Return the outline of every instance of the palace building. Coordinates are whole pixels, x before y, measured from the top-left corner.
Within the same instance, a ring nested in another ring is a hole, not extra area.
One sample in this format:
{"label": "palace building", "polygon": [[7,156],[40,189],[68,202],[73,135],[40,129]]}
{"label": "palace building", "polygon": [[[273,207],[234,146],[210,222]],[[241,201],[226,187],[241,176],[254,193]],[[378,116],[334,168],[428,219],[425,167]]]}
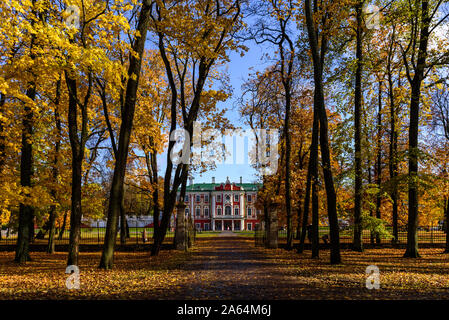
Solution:
{"label": "palace building", "polygon": [[261,185],[252,183],[242,183],[242,179],[240,176],[240,183],[231,183],[228,177],[225,183],[215,184],[215,178],[212,178],[212,183],[201,183],[193,184],[191,179],[190,185],[186,187],[186,194],[185,201],[187,205],[186,209],[186,215],[192,216],[196,229],[203,231],[219,231],[230,230],[234,231],[245,230],[254,230],[257,223],[259,223],[258,218],[259,211],[255,207],[257,192]]}

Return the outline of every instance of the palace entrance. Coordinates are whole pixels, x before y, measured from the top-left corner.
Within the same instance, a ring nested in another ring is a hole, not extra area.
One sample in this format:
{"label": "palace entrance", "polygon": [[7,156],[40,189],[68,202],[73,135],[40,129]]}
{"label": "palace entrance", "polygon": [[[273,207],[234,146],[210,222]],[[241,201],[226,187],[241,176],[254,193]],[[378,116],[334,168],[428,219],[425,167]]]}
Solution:
{"label": "palace entrance", "polygon": [[230,232],[232,229],[232,219],[231,221],[227,220],[228,221],[223,221],[224,223],[224,230],[227,231],[229,230]]}

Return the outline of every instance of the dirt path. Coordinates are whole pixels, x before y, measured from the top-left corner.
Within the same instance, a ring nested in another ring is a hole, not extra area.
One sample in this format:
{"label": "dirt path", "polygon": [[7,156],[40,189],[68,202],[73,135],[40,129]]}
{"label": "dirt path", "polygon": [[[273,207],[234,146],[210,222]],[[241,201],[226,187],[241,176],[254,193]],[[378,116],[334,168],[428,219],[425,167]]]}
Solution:
{"label": "dirt path", "polygon": [[198,241],[194,250],[193,259],[181,268],[183,273],[190,274],[191,279],[183,290],[174,296],[165,298],[184,299],[242,299],[246,300],[263,299],[273,300],[282,299],[448,299],[448,290],[435,290],[430,291],[413,290],[402,288],[383,288],[379,290],[367,290],[365,269],[370,263],[369,258],[361,258],[350,270],[345,270],[343,265],[339,266],[331,266],[328,262],[328,252],[322,252],[319,260],[310,259],[304,256],[300,257],[293,251],[287,252],[283,249],[269,250],[254,246],[254,240],[249,238],[232,237],[228,236]]}
{"label": "dirt path", "polygon": [[[204,241],[197,243],[193,259],[181,269],[188,272],[192,272],[192,280],[185,294],[185,298],[190,299],[285,299],[309,298],[306,292],[310,284],[302,282],[295,277],[295,271],[288,265],[283,265],[265,253],[263,249],[255,248],[253,239],[236,238],[227,233],[225,236]],[[313,297],[317,294],[317,288],[313,288]],[[320,294],[326,293],[324,289]]]}

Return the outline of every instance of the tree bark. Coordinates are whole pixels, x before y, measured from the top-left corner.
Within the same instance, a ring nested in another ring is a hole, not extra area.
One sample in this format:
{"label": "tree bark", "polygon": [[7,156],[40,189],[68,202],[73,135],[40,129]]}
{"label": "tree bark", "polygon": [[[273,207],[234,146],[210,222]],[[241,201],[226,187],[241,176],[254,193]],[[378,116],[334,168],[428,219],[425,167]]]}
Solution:
{"label": "tree bark", "polygon": [[272,249],[277,249],[278,247],[278,211],[277,213],[278,208],[278,204],[274,203],[270,204],[269,203],[268,211],[268,215],[269,225],[267,229],[267,240],[266,244],[267,248]]}
{"label": "tree bark", "polygon": [[124,183],[130,138],[133,122],[136,101],[136,97],[140,75],[143,53],[145,45],[151,8],[147,1],[142,1],[142,8],[139,16],[137,30],[139,33],[134,40],[133,49],[137,54],[137,57],[131,54],[128,72],[129,78],[127,84],[124,107],[120,129],[118,145],[118,153],[116,158],[113,177],[109,199],[108,217],[105,238],[104,247],[99,267],[105,269],[111,269],[113,266],[113,256],[117,232],[116,229],[124,192]]}
{"label": "tree bark", "polygon": [[445,224],[444,229],[445,227],[446,238],[445,249],[444,253],[449,253],[449,230],[448,226],[449,218],[449,198],[446,198],[444,204],[444,210]]}
{"label": "tree bark", "polygon": [[354,236],[352,250],[361,252],[363,251],[362,232],[362,218],[361,214],[362,198],[362,172],[361,129],[361,118],[362,96],[362,58],[363,60],[362,51],[362,2],[358,0],[356,7],[356,18],[357,22],[356,41],[356,59],[355,84],[354,111],[354,125],[355,133],[354,137],[355,155],[355,164],[354,205]]}
{"label": "tree bark", "polygon": [[[23,187],[31,187],[31,180],[33,172],[32,135],[33,137],[33,113],[32,109],[26,101],[24,104],[24,113],[22,121],[22,136],[21,147],[20,170],[20,185]],[[15,261],[19,263],[23,263],[30,260],[29,251],[29,245],[32,238],[30,237],[34,231],[33,227],[34,208],[28,204],[24,203],[20,203],[19,208],[19,220],[18,235],[15,256]],[[26,95],[30,100],[34,102],[36,95],[36,85],[34,81],[29,81],[27,85]],[[30,56],[31,60],[35,60],[36,57],[33,51],[36,39],[36,35],[32,34],[30,42]],[[35,21],[34,18],[31,22],[31,26],[34,27]],[[33,0],[33,7],[35,6],[35,1]],[[36,13],[34,8],[33,9],[33,14]],[[29,195],[25,195],[25,197],[29,197]]]}
{"label": "tree bark", "polygon": [[[59,174],[58,169],[59,156],[61,131],[62,131],[60,115],[58,110],[59,106],[60,97],[61,91],[61,78],[57,81],[56,88],[56,98],[54,103],[55,105],[55,124],[57,132],[56,133],[56,137],[52,173],[53,182],[56,187],[57,179]],[[49,237],[48,241],[47,252],[53,254],[55,251],[55,237],[56,205],[51,205],[50,209],[49,218]],[[57,192],[54,186],[51,191],[51,195],[54,201],[56,201]]]}
{"label": "tree bark", "polygon": [[[372,182],[372,180],[371,167],[369,159],[367,164],[368,172],[368,184],[371,184]],[[371,230],[370,235],[370,243],[373,245],[375,242],[375,236],[373,230]],[[370,208],[370,215],[372,218],[374,214],[372,208]]]}
{"label": "tree bark", "polygon": [[407,248],[404,257],[416,258],[421,256],[418,251],[418,237],[417,233],[419,208],[418,207],[418,162],[419,150],[418,145],[419,123],[419,114],[421,87],[424,76],[424,71],[426,64],[427,49],[428,43],[430,23],[428,1],[423,0],[421,6],[421,26],[419,43],[418,58],[411,86],[410,116],[409,137],[409,204],[407,242]]}
{"label": "tree bark", "polygon": [[187,251],[188,249],[186,223],[187,225],[187,220],[185,214],[185,210],[186,206],[185,204],[180,202],[176,207],[177,209],[176,224],[175,245],[176,250],[178,250]]}
{"label": "tree bark", "polygon": [[86,127],[86,123],[87,119],[85,114],[87,106],[84,106],[82,121],[81,139],[78,135],[78,114],[77,91],[77,81],[66,72],[66,81],[69,93],[68,123],[69,129],[69,137],[72,153],[72,168],[71,205],[70,226],[70,230],[67,265],[78,265],[79,243],[81,230],[82,208],[81,199],[82,201],[82,164],[84,156],[84,152]]}
{"label": "tree bark", "polygon": [[[24,108],[25,114],[22,122],[23,124],[20,169],[20,183],[22,187],[31,187],[31,179],[33,171],[32,146],[31,140],[33,132],[33,113],[31,109],[27,104]],[[15,259],[16,262],[23,263],[30,260],[29,253],[29,244],[31,240],[30,236],[31,234],[33,223],[34,209],[29,205],[20,202],[19,213],[19,222],[18,235]],[[27,97],[34,101],[36,92],[34,83],[29,83],[30,87],[26,92]]]}
{"label": "tree bark", "polygon": [[[6,147],[6,141],[4,129],[4,125],[3,120],[0,119],[0,175],[2,174],[6,159],[6,153],[5,155]],[[2,93],[0,93],[0,114],[3,119],[4,115],[4,107],[6,100],[6,96]]]}
{"label": "tree bark", "polygon": [[63,223],[59,232],[58,239],[58,240],[62,240],[63,238],[64,232],[66,227],[67,217],[67,210],[64,212]]}
{"label": "tree bark", "polygon": [[392,214],[393,234],[393,238],[392,242],[397,244],[398,240],[398,198],[397,183],[396,179],[398,172],[397,156],[398,142],[398,135],[396,126],[397,122],[397,113],[395,105],[394,97],[394,93],[392,73],[391,66],[392,52],[392,48],[394,41],[395,34],[395,30],[393,28],[393,32],[387,64],[388,91],[390,108],[390,135],[389,158],[389,170],[390,180],[392,183],[391,200],[392,198]]}
{"label": "tree bark", "polygon": [[[380,210],[381,202],[381,189],[382,167],[382,81],[379,81],[378,90],[379,88],[378,95],[378,103],[377,126],[377,155],[375,171],[376,178],[376,182],[378,190],[376,197],[376,218],[381,219],[381,214]],[[379,244],[381,243],[380,235],[376,235],[376,243]]]}
{"label": "tree bark", "polygon": [[324,98],[322,75],[326,45],[327,40],[325,35],[322,35],[321,48],[321,53],[318,47],[317,35],[314,23],[310,0],[305,0],[305,8],[306,22],[310,47],[311,47],[314,72],[315,96],[315,102],[319,112],[320,124],[320,144],[323,166],[323,171],[327,198],[328,214],[330,230],[331,255],[330,260],[331,264],[337,264],[341,262],[339,231],[336,202],[336,195],[331,168],[328,134],[328,124]]}
{"label": "tree bark", "polygon": [[318,112],[314,106],[313,122],[312,131],[312,139],[310,149],[310,153],[308,167],[306,187],[305,197],[304,201],[303,220],[302,229],[299,247],[297,252],[302,253],[304,249],[306,235],[307,231],[307,227],[309,218],[308,216],[310,204],[310,200],[311,182],[315,172],[317,172],[318,162],[318,154],[319,132],[319,116]]}

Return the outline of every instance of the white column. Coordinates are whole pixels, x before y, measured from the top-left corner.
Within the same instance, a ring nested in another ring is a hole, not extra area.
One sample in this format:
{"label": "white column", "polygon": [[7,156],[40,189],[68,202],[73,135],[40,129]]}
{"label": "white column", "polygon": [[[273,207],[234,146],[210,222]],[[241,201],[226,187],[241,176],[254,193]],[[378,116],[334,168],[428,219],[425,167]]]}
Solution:
{"label": "white column", "polygon": [[245,201],[244,200],[244,193],[241,193],[240,196],[240,215],[244,216]]}
{"label": "white column", "polygon": [[192,220],[194,220],[194,216],[193,211],[194,213],[193,209],[194,211],[194,194],[191,194],[189,201],[190,199],[190,205],[191,209],[189,210],[189,214],[192,218]]}
{"label": "white column", "polygon": [[211,192],[210,196],[212,205],[211,212],[211,217],[214,218],[215,218],[215,197]]}
{"label": "white column", "polygon": [[245,197],[243,191],[240,195],[240,214],[243,219],[241,221],[241,229],[242,231],[245,230],[243,220],[244,222],[245,204]]}
{"label": "white column", "polygon": [[231,223],[231,228],[233,232],[234,230],[234,221],[232,218]]}

